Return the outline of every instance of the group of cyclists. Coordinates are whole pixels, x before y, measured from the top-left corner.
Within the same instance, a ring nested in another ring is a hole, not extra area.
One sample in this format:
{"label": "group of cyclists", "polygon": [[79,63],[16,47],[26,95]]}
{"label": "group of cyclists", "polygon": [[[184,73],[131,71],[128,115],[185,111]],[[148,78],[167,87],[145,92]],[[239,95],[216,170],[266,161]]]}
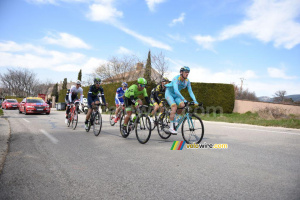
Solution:
{"label": "group of cyclists", "polygon": [[[163,78],[161,82],[156,87],[151,90],[151,94],[149,99],[146,89],[147,81],[145,78],[138,78],[137,83],[130,86],[125,82],[122,83],[121,87],[117,89],[115,99],[116,111],[114,120],[115,124],[118,120],[117,115],[125,104],[126,114],[123,125],[124,131],[127,131],[127,125],[132,113],[132,106],[137,107],[143,105],[143,101],[137,97],[143,95],[147,104],[154,108],[150,114],[150,120],[152,124],[154,121],[153,117],[159,109],[162,113],[164,98],[171,107],[170,120],[170,125],[169,132],[176,135],[177,131],[175,130],[176,124],[180,119],[183,109],[176,109],[179,108],[183,108],[187,101],[180,93],[181,90],[187,88],[190,96],[197,107],[198,103],[192,90],[191,83],[188,78],[190,71],[190,67],[185,66],[180,69],[180,74],[174,77],[170,82],[168,78]],[[108,106],[105,100],[103,88],[101,86],[101,78],[94,78],[94,84],[90,86],[87,97],[88,103],[88,111],[85,122],[85,129],[88,129],[88,123],[92,110],[92,105],[100,103],[99,98],[100,96],[102,100],[102,105]],[[76,100],[78,100],[78,94],[80,94],[80,102],[83,103],[83,90],[81,87],[81,81],[77,81],[76,86],[72,86],[70,90],[68,90],[66,97],[66,101],[68,105],[66,111],[66,124],[68,114],[70,111],[70,104]]]}

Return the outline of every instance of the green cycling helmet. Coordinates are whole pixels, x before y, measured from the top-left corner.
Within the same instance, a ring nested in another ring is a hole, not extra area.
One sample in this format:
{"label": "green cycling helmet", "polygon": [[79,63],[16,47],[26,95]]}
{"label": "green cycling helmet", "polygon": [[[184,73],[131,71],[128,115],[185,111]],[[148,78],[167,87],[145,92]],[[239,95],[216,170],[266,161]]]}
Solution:
{"label": "green cycling helmet", "polygon": [[138,78],[138,81],[137,79],[138,84],[146,85],[147,84],[147,80],[144,78]]}

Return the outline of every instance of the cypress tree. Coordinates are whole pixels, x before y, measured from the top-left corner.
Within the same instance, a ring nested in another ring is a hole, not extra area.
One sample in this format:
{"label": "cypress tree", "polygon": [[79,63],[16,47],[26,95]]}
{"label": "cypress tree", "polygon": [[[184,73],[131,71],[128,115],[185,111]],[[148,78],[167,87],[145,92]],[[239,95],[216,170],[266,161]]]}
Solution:
{"label": "cypress tree", "polygon": [[78,80],[80,80],[81,82],[82,76],[82,71],[81,68],[78,74]]}
{"label": "cypress tree", "polygon": [[64,78],[63,85],[62,84],[62,89],[67,89],[67,78]]}
{"label": "cypress tree", "polygon": [[152,69],[151,64],[151,53],[149,49],[148,56],[145,70],[144,77],[148,82],[151,82],[151,67]]}

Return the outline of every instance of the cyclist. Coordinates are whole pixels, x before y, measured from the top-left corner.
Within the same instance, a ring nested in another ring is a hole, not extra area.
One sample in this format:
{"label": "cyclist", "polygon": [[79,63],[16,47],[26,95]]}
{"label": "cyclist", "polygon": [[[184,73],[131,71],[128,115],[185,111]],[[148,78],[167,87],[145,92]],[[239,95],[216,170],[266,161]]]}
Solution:
{"label": "cyclist", "polygon": [[180,69],[180,75],[178,75],[173,78],[171,83],[165,85],[167,89],[166,88],[165,99],[166,97],[168,103],[171,107],[170,119],[171,125],[169,130],[171,133],[176,135],[177,133],[174,122],[175,113],[180,114],[182,113],[182,109],[181,109],[176,112],[177,108],[178,105],[180,107],[178,108],[182,108],[186,105],[183,103],[187,102],[185,98],[181,95],[180,90],[187,88],[190,96],[196,105],[198,105],[198,103],[192,90],[190,80],[189,82],[188,76],[190,71],[190,67],[185,66]]}
{"label": "cyclist", "polygon": [[117,123],[118,120],[117,115],[122,107],[124,103],[124,99],[123,97],[125,92],[126,92],[128,85],[126,82],[123,82],[121,87],[117,89],[115,99],[116,109],[114,122]]}
{"label": "cyclist", "polygon": [[124,120],[124,124],[123,125],[124,131],[127,131],[127,125],[130,118],[132,114],[131,106],[134,105],[136,106],[143,105],[141,100],[139,99],[138,98],[139,95],[143,95],[147,103],[151,106],[153,106],[153,105],[150,101],[147,94],[146,88],[145,88],[147,84],[147,80],[143,78],[138,78],[137,83],[139,84],[135,84],[131,85],[125,93],[125,100],[126,112],[127,114]]}
{"label": "cyclist", "polygon": [[[71,104],[76,100],[78,99],[78,93],[80,93],[80,102],[83,103],[83,89],[81,87],[81,82],[82,81],[78,80],[77,79],[76,86],[72,86],[70,90],[69,89],[68,99],[68,103],[69,105],[67,107],[66,114],[66,118],[65,122],[66,124],[68,122],[67,117],[68,119],[68,115],[70,111],[70,104]],[[66,97],[67,99],[67,96]]]}
{"label": "cyclist", "polygon": [[67,123],[68,115],[68,111],[67,113],[68,109],[70,109],[69,106],[70,106],[69,97],[69,95],[70,89],[68,89],[65,97],[66,109],[66,118],[65,122]]}
{"label": "cyclist", "polygon": [[[166,89],[165,85],[170,82],[168,78],[167,79],[166,77],[162,79],[161,83],[156,86],[156,87],[152,89],[151,93],[150,98],[151,103],[154,105],[154,108],[150,115],[150,119],[153,124],[154,119],[153,121],[152,115],[153,117],[159,108],[164,109],[162,108],[163,104],[163,101],[160,99],[164,96]],[[160,111],[163,112],[163,110]]]}
{"label": "cyclist", "polygon": [[101,103],[100,102],[98,94],[100,94],[100,95],[102,99],[102,103],[106,105],[107,105],[105,100],[103,88],[100,86],[101,82],[101,79],[99,78],[95,78],[94,81],[94,85],[91,85],[88,92],[88,98],[87,96],[88,104],[88,111],[86,117],[85,124],[85,128],[87,131],[88,127],[88,121],[90,117],[92,110],[92,105],[97,104]]}

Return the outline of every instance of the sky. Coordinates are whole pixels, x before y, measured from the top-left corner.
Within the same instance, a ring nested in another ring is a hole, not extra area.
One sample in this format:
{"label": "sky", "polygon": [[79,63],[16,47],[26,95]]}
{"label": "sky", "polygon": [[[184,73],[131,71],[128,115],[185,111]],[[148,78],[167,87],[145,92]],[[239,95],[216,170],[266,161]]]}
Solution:
{"label": "sky", "polygon": [[178,74],[181,66],[188,66],[192,69],[189,78],[192,82],[223,83],[234,83],[240,85],[243,78],[243,88],[247,88],[258,96],[273,96],[277,90],[286,90],[287,95],[300,94],[300,0],[157,0],[0,0],[0,73],[5,73],[7,68],[20,67],[29,69],[36,73],[39,80],[44,81],[61,82],[64,78],[75,81],[81,68],[84,79],[100,65],[104,63],[113,56],[135,55],[146,61],[149,49],[153,55],[163,53],[169,65],[167,77],[171,78]]}

